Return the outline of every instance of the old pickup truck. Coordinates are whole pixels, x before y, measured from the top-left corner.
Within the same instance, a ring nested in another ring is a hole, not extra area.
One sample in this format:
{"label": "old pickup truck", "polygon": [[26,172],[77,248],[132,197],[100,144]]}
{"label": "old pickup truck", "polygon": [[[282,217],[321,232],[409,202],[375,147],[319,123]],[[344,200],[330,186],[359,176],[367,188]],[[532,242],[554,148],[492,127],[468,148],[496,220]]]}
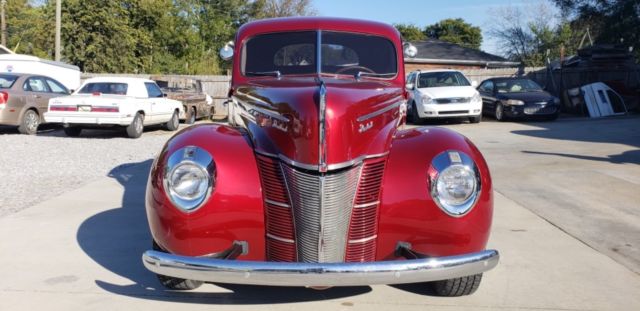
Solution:
{"label": "old pickup truck", "polygon": [[302,286],[316,288],[381,284],[416,283],[433,286],[438,295],[455,296],[471,294],[477,289],[484,273],[497,265],[500,256],[496,250],[486,249],[491,227],[493,207],[492,184],[489,169],[479,150],[464,136],[446,129],[422,127],[403,130],[407,101],[403,54],[415,55],[415,47],[403,43],[399,33],[390,25],[368,21],[328,18],[285,18],[250,22],[239,29],[234,42],[221,50],[221,57],[233,59],[229,125],[207,124],[190,127],[180,132],[167,142],[152,165],[146,193],[146,210],[154,244],[142,256],[143,265],[156,274],[163,285],[172,289],[193,289],[205,282],[232,283],[277,286]]}

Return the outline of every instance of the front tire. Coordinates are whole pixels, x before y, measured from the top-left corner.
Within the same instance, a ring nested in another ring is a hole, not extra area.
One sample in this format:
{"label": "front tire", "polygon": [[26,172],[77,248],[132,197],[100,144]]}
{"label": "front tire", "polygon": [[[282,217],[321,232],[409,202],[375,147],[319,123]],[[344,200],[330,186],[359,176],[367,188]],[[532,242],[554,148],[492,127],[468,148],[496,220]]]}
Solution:
{"label": "front tire", "polygon": [[469,119],[470,123],[480,123],[481,121],[481,116],[477,116],[475,117],[470,117]]}
{"label": "front tire", "polygon": [[130,138],[138,138],[142,135],[143,131],[143,124],[144,116],[140,113],[136,113],[136,114],[131,124],[126,127],[127,136]]}
{"label": "front tire", "polygon": [[481,282],[482,278],[482,274],[478,274],[474,275],[457,278],[439,281],[432,282],[433,287],[435,291],[438,296],[449,297],[454,297],[468,295],[473,294],[478,288]]}
{"label": "front tire", "polygon": [[28,109],[23,115],[22,119],[18,128],[18,130],[21,134],[32,135],[36,134],[38,127],[40,123],[40,117],[38,113],[32,109]]}
{"label": "front tire", "polygon": [[417,125],[420,123],[421,119],[418,113],[417,108],[415,102],[412,102],[411,106],[411,110],[409,114],[411,123]]}
{"label": "front tire", "polygon": [[179,116],[177,111],[175,111],[172,116],[170,120],[165,124],[165,129],[169,131],[175,131],[178,129],[179,125]]}
{"label": "front tire", "polygon": [[495,112],[495,119],[500,122],[505,120],[504,111],[504,107],[501,103],[497,103],[496,105]]}
{"label": "front tire", "polygon": [[[201,281],[189,280],[177,278],[170,277],[164,275],[156,274],[157,278],[162,285],[168,289],[175,290],[192,290],[199,287],[204,283]],[[153,241],[153,250],[164,252],[155,241]]]}
{"label": "front tire", "polygon": [[65,135],[71,137],[77,137],[81,134],[82,128],[78,127],[67,127],[63,128]]}
{"label": "front tire", "polygon": [[191,107],[189,110],[189,117],[187,119],[186,123],[189,124],[194,124],[196,121],[196,109],[195,107]]}

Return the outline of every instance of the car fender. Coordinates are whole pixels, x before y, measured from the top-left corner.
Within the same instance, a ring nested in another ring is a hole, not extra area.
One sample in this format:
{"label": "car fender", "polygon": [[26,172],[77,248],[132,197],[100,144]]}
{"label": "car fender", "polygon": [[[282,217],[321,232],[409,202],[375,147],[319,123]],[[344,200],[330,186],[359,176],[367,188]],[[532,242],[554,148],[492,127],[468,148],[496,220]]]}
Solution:
{"label": "car fender", "polygon": [[[245,135],[236,129],[222,125],[206,124],[189,127],[181,131],[168,141],[151,167],[146,194],[146,210],[153,238],[162,248],[172,253],[187,256],[201,256],[223,251],[231,246],[234,241],[245,241],[249,246],[248,252],[238,259],[264,260],[265,246],[264,212],[259,174],[252,145]],[[211,195],[205,203],[194,211],[188,213],[176,208],[166,194],[163,183],[163,175],[168,157],[176,151],[187,146],[196,146],[206,151],[213,157],[215,164],[215,184]]]}
{"label": "car fender", "polygon": [[[413,250],[429,256],[449,256],[485,250],[491,226],[493,209],[492,183],[488,166],[477,148],[465,137],[453,131],[442,128],[429,128],[422,127],[397,132],[388,156],[385,173],[383,178],[379,218],[377,252],[377,260],[394,258],[394,252],[399,242],[410,243]],[[450,150],[456,150],[471,156],[479,171],[481,182],[480,196],[475,206],[463,217],[451,217],[438,207],[431,197],[428,172],[432,161],[437,155]]]}

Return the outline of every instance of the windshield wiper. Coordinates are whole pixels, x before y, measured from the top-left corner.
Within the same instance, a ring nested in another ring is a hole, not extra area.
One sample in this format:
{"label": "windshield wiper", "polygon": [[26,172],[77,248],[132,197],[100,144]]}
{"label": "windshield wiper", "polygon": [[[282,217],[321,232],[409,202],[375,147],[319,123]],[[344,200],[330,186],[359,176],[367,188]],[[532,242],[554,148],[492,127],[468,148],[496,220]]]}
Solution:
{"label": "windshield wiper", "polygon": [[391,77],[395,75],[395,73],[375,73],[359,71],[355,74],[355,79],[357,80],[361,78],[362,77]]}
{"label": "windshield wiper", "polygon": [[280,79],[281,75],[280,71],[276,70],[274,71],[256,72],[245,72],[246,75],[253,76],[274,76]]}

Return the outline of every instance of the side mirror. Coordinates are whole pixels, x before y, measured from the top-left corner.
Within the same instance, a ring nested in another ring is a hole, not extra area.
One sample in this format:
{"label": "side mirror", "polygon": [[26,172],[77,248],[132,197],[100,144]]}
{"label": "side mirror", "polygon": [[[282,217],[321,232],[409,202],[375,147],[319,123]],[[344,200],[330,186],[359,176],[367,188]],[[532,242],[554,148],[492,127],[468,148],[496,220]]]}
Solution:
{"label": "side mirror", "polygon": [[234,53],[234,43],[233,41],[229,41],[220,49],[219,54],[222,60],[227,61],[231,59],[233,57]]}
{"label": "side mirror", "polygon": [[478,83],[476,80],[472,80],[471,85],[472,87],[477,88],[479,84]]}
{"label": "side mirror", "polygon": [[412,58],[416,57],[418,51],[416,47],[412,44],[408,42],[404,42],[406,43],[403,43],[403,53],[405,57]]}
{"label": "side mirror", "polygon": [[405,86],[407,90],[414,90],[414,84],[412,83],[407,83]]}
{"label": "side mirror", "polygon": [[164,93],[163,92],[163,96],[164,98],[168,97],[168,94]]}
{"label": "side mirror", "polygon": [[68,94],[72,94],[76,91],[72,89],[71,91],[70,89]]}

